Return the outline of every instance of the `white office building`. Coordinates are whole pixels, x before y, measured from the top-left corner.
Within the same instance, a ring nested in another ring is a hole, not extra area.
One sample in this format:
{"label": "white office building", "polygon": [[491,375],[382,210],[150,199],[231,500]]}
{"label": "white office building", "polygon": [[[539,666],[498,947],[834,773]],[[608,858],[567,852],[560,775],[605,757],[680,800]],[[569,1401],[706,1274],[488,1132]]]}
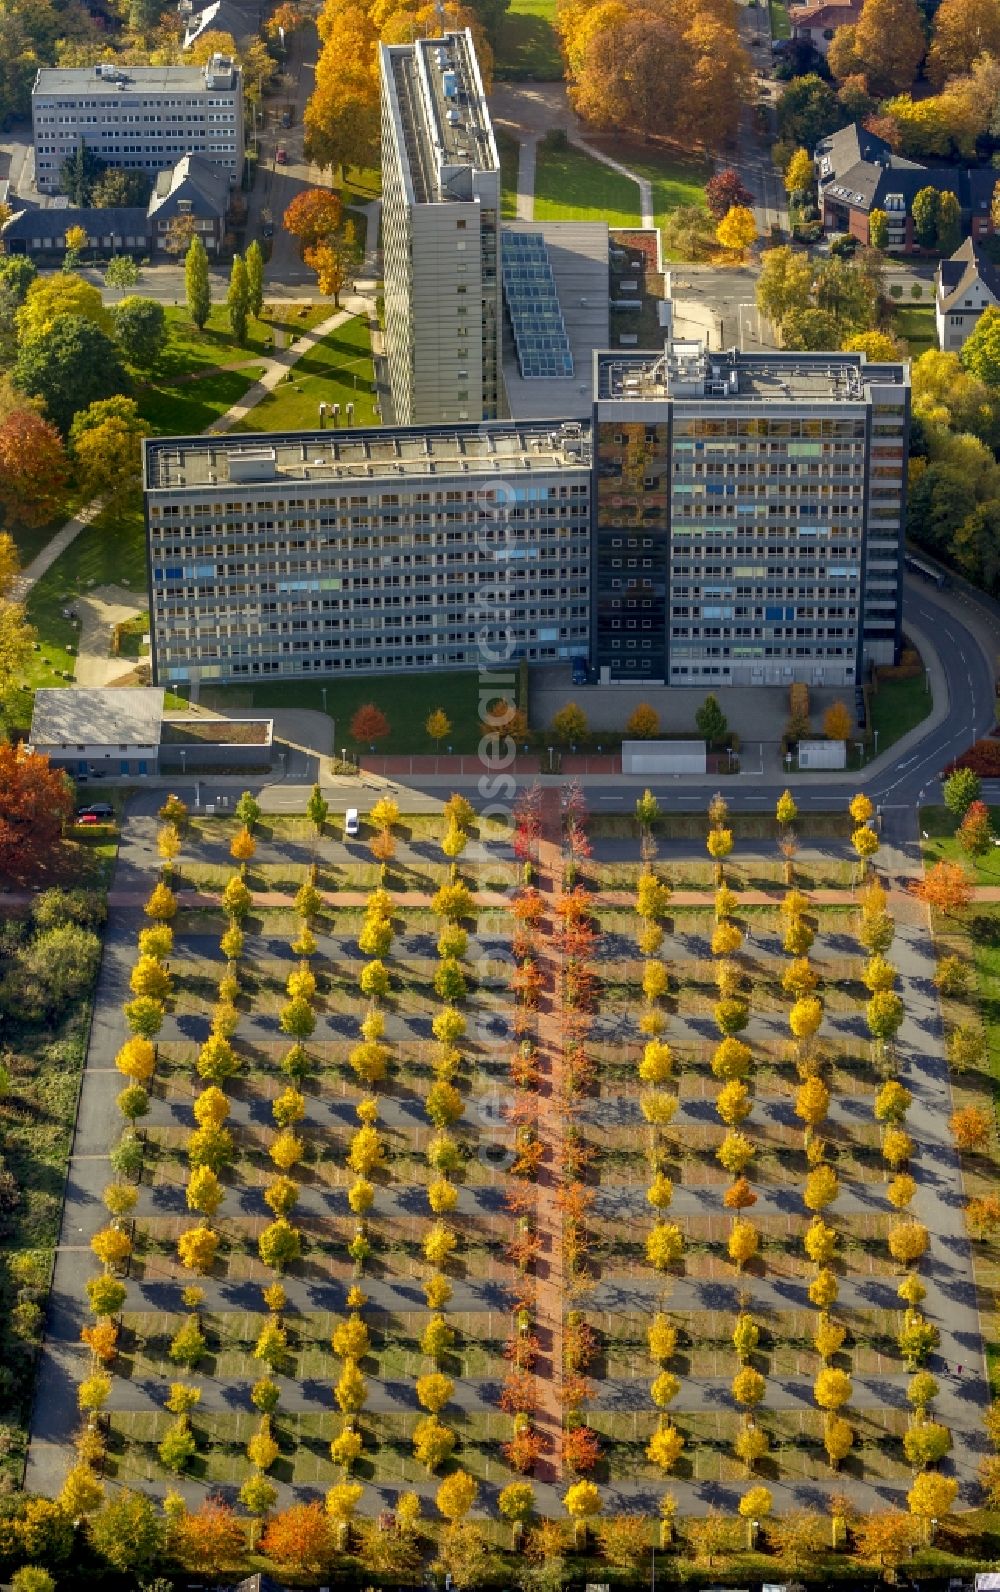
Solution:
{"label": "white office building", "polygon": [[186,154],[198,154],[225,173],[232,185],[239,181],[244,155],[242,70],[229,58],[216,54],[205,66],[137,67],[103,63],[87,68],[40,68],[31,94],[37,187],[43,193],[59,192],[61,168],[83,141],[107,166],[148,172],[152,176],[174,166]]}
{"label": "white office building", "polygon": [[499,261],[500,176],[498,155],[470,32],[380,48],[382,130],[385,339],[394,414],[397,424],[430,424],[494,419],[501,413],[501,295]]}

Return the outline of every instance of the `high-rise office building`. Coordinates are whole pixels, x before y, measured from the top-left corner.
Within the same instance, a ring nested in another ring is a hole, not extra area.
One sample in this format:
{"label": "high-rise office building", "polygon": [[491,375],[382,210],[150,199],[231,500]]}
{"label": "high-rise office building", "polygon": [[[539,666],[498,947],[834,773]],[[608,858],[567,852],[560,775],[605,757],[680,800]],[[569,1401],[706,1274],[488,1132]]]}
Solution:
{"label": "high-rise office building", "polygon": [[494,419],[501,413],[501,295],[499,261],[500,180],[499,161],[471,35],[466,30],[408,44],[380,47],[382,135],[385,342],[395,422],[402,425]]}
{"label": "high-rise office building", "polygon": [[146,442],[144,464],[154,678],[158,683],[398,672],[424,668],[475,667],[522,657],[541,663],[587,654],[589,636],[590,438],[583,427],[501,423],[483,426],[154,439]]}
{"label": "high-rise office building", "polygon": [[504,422],[410,428],[149,440],[144,447],[154,678],[157,683],[476,666],[489,648],[539,664],[588,655],[607,680],[697,687],[807,683],[837,688],[853,684],[864,665],[894,662],[900,643],[905,464],[909,408],[908,368],[849,354],[706,354],[699,344],[674,340],[659,359],[647,353],[597,355],[594,423]]}
{"label": "high-rise office building", "polygon": [[854,683],[865,664],[894,662],[900,642],[905,473],[909,417],[908,366],[867,362],[863,355],[838,353],[708,354],[698,342],[673,341],[662,355],[606,353],[595,356],[594,469],[594,539],[591,564],[593,619],[592,658],[606,679],[666,682],[678,686],[781,684],[797,680],[837,687]]}
{"label": "high-rise office building", "polygon": [[226,173],[232,185],[239,181],[244,155],[242,70],[228,57],[216,55],[203,66],[142,67],[103,63],[87,68],[41,68],[31,92],[37,187],[44,193],[58,192],[62,164],[74,155],[82,140],[106,165],[155,174],[173,166],[186,154],[199,154]]}

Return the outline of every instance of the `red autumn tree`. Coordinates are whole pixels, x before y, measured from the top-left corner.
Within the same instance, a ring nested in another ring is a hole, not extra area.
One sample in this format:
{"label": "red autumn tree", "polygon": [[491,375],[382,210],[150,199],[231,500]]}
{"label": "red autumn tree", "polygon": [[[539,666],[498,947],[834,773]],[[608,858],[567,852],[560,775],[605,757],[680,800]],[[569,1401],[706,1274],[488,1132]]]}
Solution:
{"label": "red autumn tree", "polygon": [[64,771],[50,767],[48,757],[3,743],[0,747],[0,875],[18,881],[36,877],[47,865],[59,840],[63,824],[71,816],[73,808],[72,790]]}
{"label": "red autumn tree", "polygon": [[390,734],[389,721],[380,709],[372,702],[360,706],[354,714],[350,722],[350,733],[353,740],[358,743],[372,743]]}
{"label": "red autumn tree", "polygon": [[911,893],[922,902],[947,914],[956,914],[967,906],[971,898],[971,885],[968,877],[960,865],[942,860],[929,869],[922,880],[913,882],[910,886]]}
{"label": "red autumn tree", "polygon": [[734,169],[728,168],[718,172],[710,178],[706,185],[705,192],[706,200],[709,211],[715,220],[722,220],[731,208],[752,206],[753,198]]}
{"label": "red autumn tree", "polygon": [[993,839],[988,806],[981,800],[976,800],[970,804],[956,833],[956,838],[961,849],[971,856],[983,855],[990,849]]}
{"label": "red autumn tree", "polygon": [[338,231],[342,218],[342,204],[339,194],[331,190],[314,188],[304,190],[295,196],[284,213],[284,228],[298,240],[301,254],[328,239]]}
{"label": "red autumn tree", "polygon": [[564,1466],[578,1474],[584,1474],[594,1469],[601,1457],[600,1445],[595,1432],[584,1424],[564,1433],[562,1447],[562,1457]]}
{"label": "red autumn tree", "polygon": [[499,1401],[500,1408],[509,1414],[529,1413],[536,1407],[537,1395],[535,1377],[527,1372],[513,1371],[507,1375],[502,1386]]}
{"label": "red autumn tree", "polygon": [[333,1526],[318,1500],[307,1504],[293,1506],[272,1516],[260,1544],[262,1552],[283,1568],[305,1575],[323,1574],[333,1560],[335,1549]]}
{"label": "red autumn tree", "polygon": [[31,526],[42,525],[56,514],[61,504],[69,472],[65,449],[57,429],[31,408],[17,408],[0,423],[0,506],[8,522]]}
{"label": "red autumn tree", "polygon": [[505,1459],[515,1471],[525,1474],[532,1470],[546,1450],[545,1439],[536,1431],[529,1429],[516,1433],[510,1441],[502,1445],[502,1452]]}

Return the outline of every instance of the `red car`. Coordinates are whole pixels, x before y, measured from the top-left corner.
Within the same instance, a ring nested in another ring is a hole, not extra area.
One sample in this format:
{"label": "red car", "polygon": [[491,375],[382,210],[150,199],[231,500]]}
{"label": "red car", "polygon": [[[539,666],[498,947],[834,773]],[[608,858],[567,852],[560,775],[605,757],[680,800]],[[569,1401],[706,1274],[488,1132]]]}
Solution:
{"label": "red car", "polygon": [[287,151],[285,146],[279,145],[276,151],[275,159],[277,164],[283,165],[287,164]]}

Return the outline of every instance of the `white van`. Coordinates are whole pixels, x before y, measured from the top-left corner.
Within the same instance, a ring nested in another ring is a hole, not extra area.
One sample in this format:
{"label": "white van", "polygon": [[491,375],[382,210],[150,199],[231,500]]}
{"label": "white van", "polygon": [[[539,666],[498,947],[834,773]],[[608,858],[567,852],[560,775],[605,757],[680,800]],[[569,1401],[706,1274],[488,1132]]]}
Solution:
{"label": "white van", "polygon": [[344,826],[344,831],[345,837],[357,837],[359,834],[360,826],[358,809],[353,807],[346,810]]}

